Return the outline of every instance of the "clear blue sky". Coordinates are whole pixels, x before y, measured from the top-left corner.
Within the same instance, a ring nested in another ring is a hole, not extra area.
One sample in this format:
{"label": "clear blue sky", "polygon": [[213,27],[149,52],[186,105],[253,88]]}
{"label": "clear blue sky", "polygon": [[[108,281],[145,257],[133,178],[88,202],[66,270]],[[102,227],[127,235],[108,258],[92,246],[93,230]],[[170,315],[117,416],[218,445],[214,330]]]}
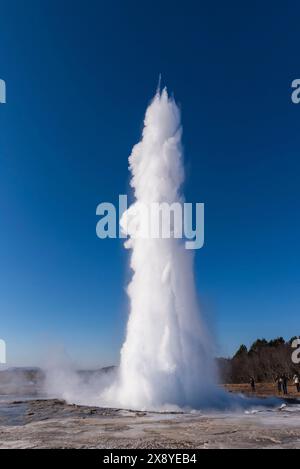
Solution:
{"label": "clear blue sky", "polygon": [[124,288],[129,279],[127,254],[119,240],[99,240],[95,233],[97,204],[102,201],[117,201],[118,194],[128,191],[127,159],[133,144],[139,140],[144,111],[155,89],[159,73],[182,108],[187,175],[185,189],[187,201],[206,203],[206,245],[196,256],[196,276],[203,309],[211,319],[220,354],[230,354],[242,343],[248,344],[258,337],[292,336],[299,333],[300,147],[300,105],[291,104],[291,80],[300,77],[299,46],[299,2],[234,2],[164,1],[147,3],[138,1],[2,0],[0,19],[0,77],[7,81],[7,104],[0,107],[0,337],[7,341],[9,365],[38,364],[45,348],[54,344],[64,344],[71,356],[84,367],[117,363],[128,312],[128,304]]}

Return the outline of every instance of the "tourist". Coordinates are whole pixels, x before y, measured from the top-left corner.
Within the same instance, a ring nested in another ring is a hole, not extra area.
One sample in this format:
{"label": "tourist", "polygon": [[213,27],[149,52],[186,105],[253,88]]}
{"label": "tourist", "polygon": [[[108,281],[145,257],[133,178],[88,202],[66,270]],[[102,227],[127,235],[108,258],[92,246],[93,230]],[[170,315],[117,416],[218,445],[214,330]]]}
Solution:
{"label": "tourist", "polygon": [[296,374],[295,373],[293,380],[296,387],[297,392],[299,393],[300,391],[300,383],[299,376]]}
{"label": "tourist", "polygon": [[255,392],[256,391],[256,387],[255,380],[252,376],[250,379],[250,383],[252,392]]}
{"label": "tourist", "polygon": [[285,375],[283,375],[282,378],[282,383],[283,391],[284,395],[287,395],[288,393],[288,377]]}
{"label": "tourist", "polygon": [[278,393],[281,394],[283,390],[283,381],[281,376],[277,376],[275,380],[277,383],[278,389]]}

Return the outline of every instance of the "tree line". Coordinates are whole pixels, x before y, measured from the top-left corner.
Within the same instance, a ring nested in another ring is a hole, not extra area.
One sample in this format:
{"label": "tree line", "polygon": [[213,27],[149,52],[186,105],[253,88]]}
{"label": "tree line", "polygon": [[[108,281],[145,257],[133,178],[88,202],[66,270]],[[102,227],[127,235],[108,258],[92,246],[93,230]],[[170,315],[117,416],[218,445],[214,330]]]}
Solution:
{"label": "tree line", "polygon": [[218,358],[217,361],[220,372],[220,378],[222,383],[248,383],[252,376],[258,382],[274,382],[278,376],[285,375],[291,378],[296,374],[300,374],[300,365],[293,363],[292,358],[293,349],[292,344],[297,337],[293,337],[288,342],[281,337],[272,340],[268,341],[264,339],[259,339],[254,342],[249,349],[245,345],[241,345],[235,354],[232,358]]}

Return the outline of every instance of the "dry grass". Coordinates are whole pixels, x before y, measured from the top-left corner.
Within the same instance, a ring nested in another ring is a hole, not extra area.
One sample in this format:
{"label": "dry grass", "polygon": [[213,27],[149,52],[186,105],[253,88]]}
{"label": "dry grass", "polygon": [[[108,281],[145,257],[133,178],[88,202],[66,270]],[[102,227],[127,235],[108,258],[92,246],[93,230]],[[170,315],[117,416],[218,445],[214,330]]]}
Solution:
{"label": "dry grass", "polygon": [[[227,384],[223,386],[227,391],[235,393],[241,393],[249,395],[253,395],[259,397],[280,396],[282,397],[283,395],[278,393],[277,383],[256,383],[256,392],[252,393],[250,384]],[[296,389],[294,385],[290,384],[288,387],[288,396],[283,397],[296,398],[300,398],[300,393],[297,393]]]}

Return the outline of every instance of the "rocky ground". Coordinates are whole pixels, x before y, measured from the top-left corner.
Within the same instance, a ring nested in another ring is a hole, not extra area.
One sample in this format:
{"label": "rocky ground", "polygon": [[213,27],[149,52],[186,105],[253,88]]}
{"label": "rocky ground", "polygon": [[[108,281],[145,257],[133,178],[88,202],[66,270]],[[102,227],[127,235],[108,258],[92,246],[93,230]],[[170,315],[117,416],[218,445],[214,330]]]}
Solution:
{"label": "rocky ground", "polygon": [[[273,409],[256,409],[257,411],[247,411],[203,413],[198,412],[188,413],[170,413],[140,412],[71,405],[57,399],[41,399],[43,391],[43,376],[39,370],[30,370],[19,369],[0,372],[0,449],[9,448],[104,448],[108,449],[119,448],[188,448],[192,449],[203,448],[300,448],[300,401],[294,387],[290,386],[288,399],[285,407],[281,407],[282,402],[278,401]],[[268,384],[257,384],[256,394],[251,393],[249,384],[224,386],[229,393],[240,393],[258,397],[274,396],[277,390],[273,382]]]}
{"label": "rocky ground", "polygon": [[270,411],[248,413],[240,412],[227,414],[221,413],[210,414],[190,413],[163,413],[127,411],[115,409],[104,409],[73,405],[68,405],[62,400],[44,400],[17,401],[0,405],[0,448],[166,448],[300,448],[300,406],[289,406],[281,410],[277,409]]}

